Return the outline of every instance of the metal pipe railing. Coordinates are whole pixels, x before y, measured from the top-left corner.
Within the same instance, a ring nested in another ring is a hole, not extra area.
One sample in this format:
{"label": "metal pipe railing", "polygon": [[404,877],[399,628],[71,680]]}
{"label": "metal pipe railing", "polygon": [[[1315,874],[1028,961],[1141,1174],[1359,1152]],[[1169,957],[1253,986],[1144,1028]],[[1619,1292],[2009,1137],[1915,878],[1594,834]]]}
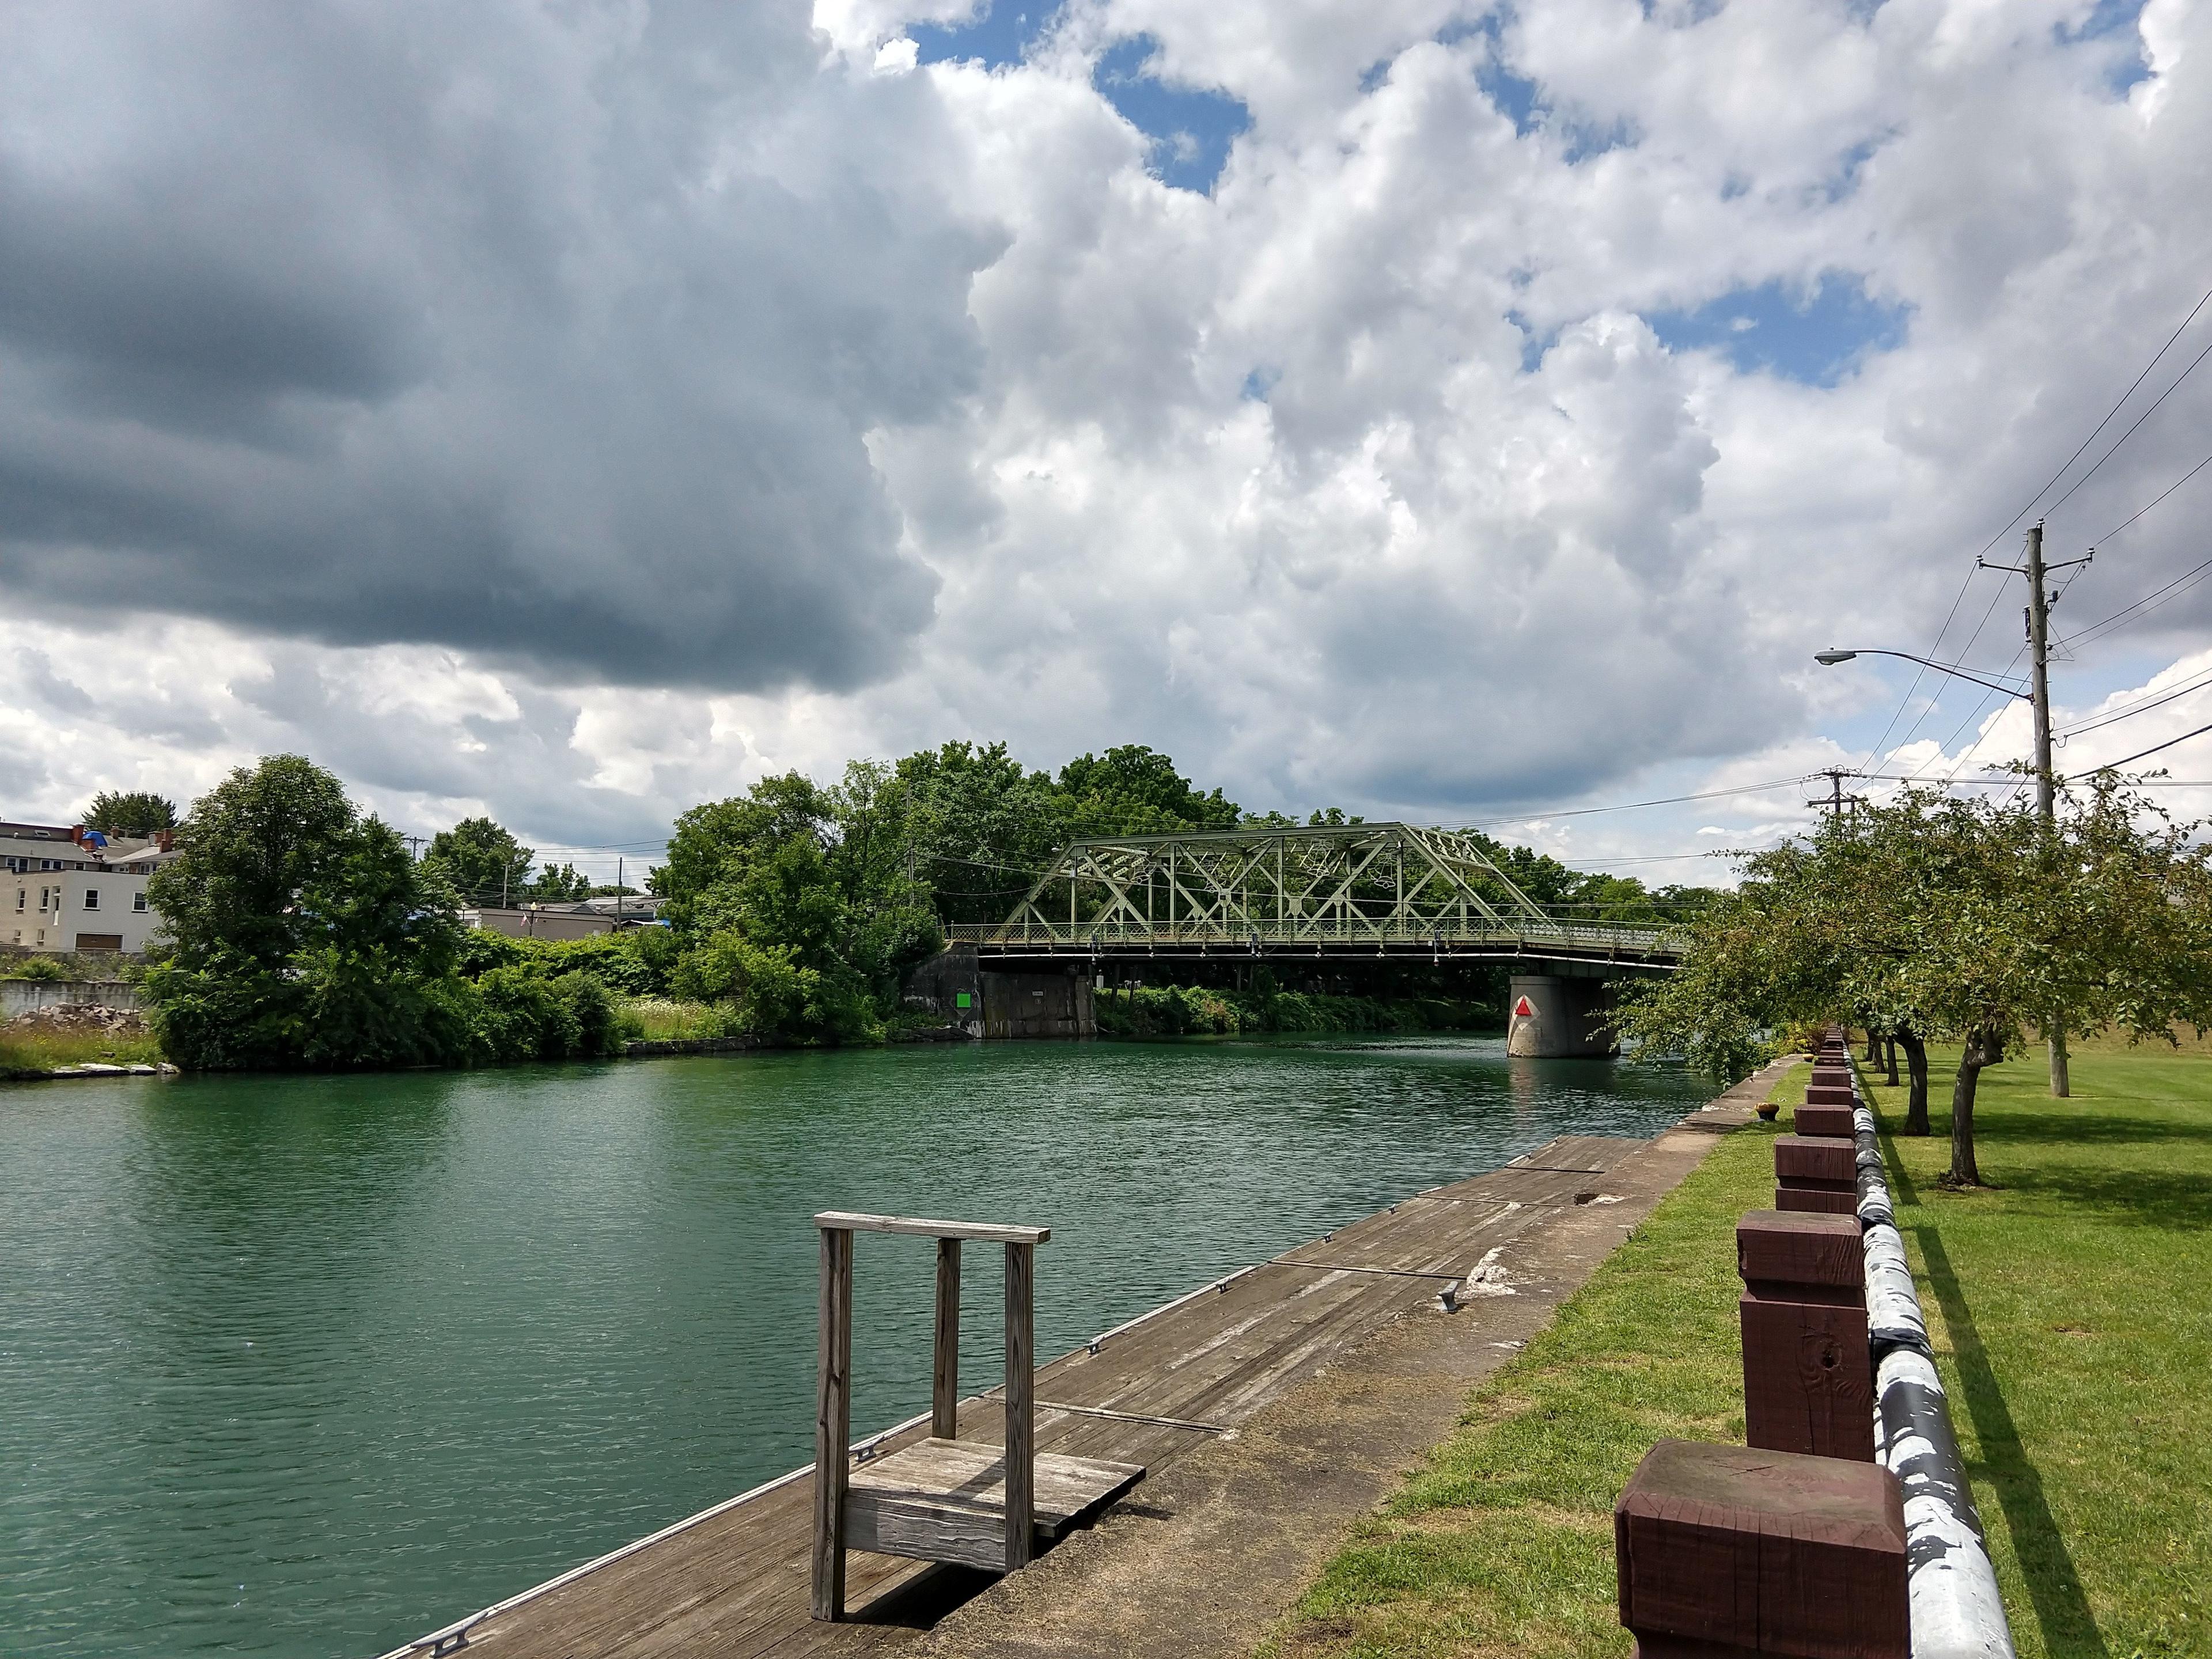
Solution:
{"label": "metal pipe railing", "polygon": [[1958,1448],[1926,1325],[1887,1189],[1875,1122],[1854,1077],[1854,1091],[1862,1095],[1854,1112],[1857,1209],[1864,1253],[1869,1336],[1875,1361],[1876,1458],[1896,1476],[1902,1491],[1907,1538],[1908,1590],[1913,1659],[2014,1659],[2014,1651],[1988,1548]]}

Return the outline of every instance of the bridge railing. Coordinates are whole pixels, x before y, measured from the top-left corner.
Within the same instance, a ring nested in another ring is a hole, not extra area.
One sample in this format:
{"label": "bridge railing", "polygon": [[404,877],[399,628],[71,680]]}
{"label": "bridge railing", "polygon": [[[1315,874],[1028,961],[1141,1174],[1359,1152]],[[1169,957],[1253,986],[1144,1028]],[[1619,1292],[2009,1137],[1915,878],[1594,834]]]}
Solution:
{"label": "bridge railing", "polygon": [[947,930],[951,943],[992,947],[1077,951],[1188,947],[1276,950],[1339,947],[1521,948],[1533,954],[1558,951],[1577,957],[1632,960],[1671,956],[1667,935],[1657,930],[1597,923],[1559,923],[1547,927],[1416,922],[1327,916],[1261,919],[1182,918],[1172,922],[1109,921],[1067,923],[1030,918],[996,923],[951,925]]}

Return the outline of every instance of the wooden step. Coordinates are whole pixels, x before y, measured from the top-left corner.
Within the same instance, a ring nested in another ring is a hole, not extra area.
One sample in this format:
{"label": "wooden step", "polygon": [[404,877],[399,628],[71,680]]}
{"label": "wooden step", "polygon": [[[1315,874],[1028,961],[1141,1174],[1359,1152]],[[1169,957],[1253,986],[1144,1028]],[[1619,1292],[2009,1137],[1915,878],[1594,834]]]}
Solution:
{"label": "wooden step", "polygon": [[[1004,1466],[1000,1448],[987,1443],[931,1437],[853,1469],[846,1502],[846,1542],[848,1548],[999,1571],[1006,1564]],[[1039,1452],[1034,1458],[1034,1524],[1041,1542],[1053,1541],[1133,1486],[1146,1472],[1139,1465]]]}

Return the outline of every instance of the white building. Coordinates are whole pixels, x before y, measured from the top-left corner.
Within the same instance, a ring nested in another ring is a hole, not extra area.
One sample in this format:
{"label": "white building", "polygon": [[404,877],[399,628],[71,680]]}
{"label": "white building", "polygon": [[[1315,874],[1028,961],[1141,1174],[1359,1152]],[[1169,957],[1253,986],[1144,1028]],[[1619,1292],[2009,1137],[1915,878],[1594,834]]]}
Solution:
{"label": "white building", "polygon": [[160,921],[147,902],[147,878],[171,856],[166,835],[153,840],[110,838],[79,827],[0,822],[0,940],[29,951],[142,953]]}

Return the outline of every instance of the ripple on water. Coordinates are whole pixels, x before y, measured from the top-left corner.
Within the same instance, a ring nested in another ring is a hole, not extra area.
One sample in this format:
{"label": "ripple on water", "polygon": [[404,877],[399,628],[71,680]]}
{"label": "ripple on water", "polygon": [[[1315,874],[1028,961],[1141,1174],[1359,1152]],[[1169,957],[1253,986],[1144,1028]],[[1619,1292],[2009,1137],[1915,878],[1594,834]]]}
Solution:
{"label": "ripple on water", "polygon": [[[0,1096],[0,1624],[9,1655],[372,1654],[805,1461],[811,1455],[815,1243],[808,1217],[827,1206],[1045,1222],[1055,1234],[1039,1259],[1038,1348],[1048,1356],[1188,1289],[1426,1187],[1490,1169],[1563,1133],[1649,1133],[1703,1096],[1692,1079],[1593,1062],[1508,1061],[1495,1039],[981,1046],[373,1078],[120,1081]],[[856,1431],[891,1423],[927,1403],[928,1242],[870,1237],[856,1279]],[[963,1376],[995,1375],[995,1320],[967,1321]],[[979,1250],[966,1270],[970,1307],[996,1306],[999,1262]]]}

